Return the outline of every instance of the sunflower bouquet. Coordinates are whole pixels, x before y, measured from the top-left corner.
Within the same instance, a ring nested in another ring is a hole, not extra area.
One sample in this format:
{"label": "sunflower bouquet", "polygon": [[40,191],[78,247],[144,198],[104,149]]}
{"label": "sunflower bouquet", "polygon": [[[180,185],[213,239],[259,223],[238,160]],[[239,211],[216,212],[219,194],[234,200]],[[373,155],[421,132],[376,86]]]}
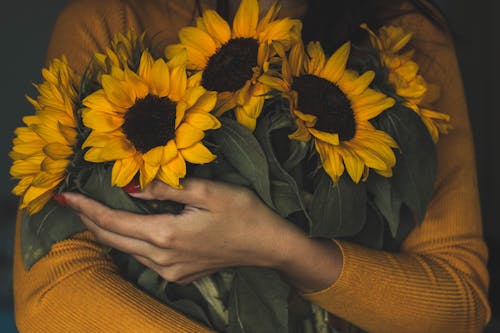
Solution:
{"label": "sunflower bouquet", "polygon": [[[71,69],[66,58],[55,59],[42,72],[43,82],[36,86],[40,95],[35,99],[27,97],[37,112],[23,118],[25,126],[17,129],[11,157],[14,161],[10,175],[20,181],[12,192],[21,197],[23,259],[27,269],[49,251],[52,244],[83,230],[84,226],[74,213],[50,199],[62,191],[79,191],[114,208],[145,214],[162,212],[179,213],[184,207],[174,202],[144,201],[130,197],[121,189],[137,178],[143,189],[156,178],[173,187],[182,188],[182,179],[189,176],[202,177],[249,187],[272,209],[312,237],[346,239],[375,249],[394,250],[414,226],[422,220],[433,190],[436,168],[435,142],[450,129],[449,116],[430,109],[440,90],[423,78],[408,46],[413,35],[396,26],[383,27],[376,33],[363,24],[371,43],[364,45],[346,43],[331,55],[327,55],[318,41],[304,45],[301,36],[301,21],[287,18],[277,19],[279,4],[275,3],[261,19],[257,0],[243,0],[231,26],[213,10],[206,10],[193,26],[179,30],[179,43],[167,46],[163,56],[153,56],[154,43],[131,31],[116,35],[104,53],[97,53],[81,78]],[[251,267],[227,269],[185,286],[169,283],[124,253],[109,249],[125,277],[166,304],[218,331],[245,332],[329,332],[323,310],[293,295],[293,290],[273,270]]]}

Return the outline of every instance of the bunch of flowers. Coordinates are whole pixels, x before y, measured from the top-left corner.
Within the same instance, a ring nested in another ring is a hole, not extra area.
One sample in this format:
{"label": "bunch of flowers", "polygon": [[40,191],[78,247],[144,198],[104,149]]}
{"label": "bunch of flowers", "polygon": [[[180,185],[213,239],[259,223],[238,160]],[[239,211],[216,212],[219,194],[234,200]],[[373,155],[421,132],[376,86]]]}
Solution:
{"label": "bunch of flowers", "polygon": [[[49,251],[51,244],[82,230],[83,226],[71,211],[49,199],[60,191],[80,191],[114,208],[142,213],[179,212],[183,207],[169,202],[149,204],[129,196],[121,189],[137,177],[143,189],[156,178],[175,188],[182,188],[180,180],[188,176],[204,177],[251,187],[268,206],[313,237],[346,239],[374,248],[395,249],[414,225],[422,220],[432,193],[436,167],[435,146],[439,136],[450,128],[448,116],[429,109],[438,91],[420,75],[411,51],[401,52],[412,36],[398,27],[383,27],[377,35],[365,25],[373,47],[345,44],[328,56],[318,41],[303,45],[300,20],[276,19],[280,8],[277,3],[259,20],[258,0],[243,0],[231,26],[213,10],[206,10],[193,26],[179,30],[180,43],[167,46],[164,56],[153,57],[150,42],[131,31],[116,35],[104,53],[97,53],[81,79],[72,71],[65,58],[54,60],[42,73],[44,82],[36,86],[40,94],[36,100],[29,98],[36,110],[35,115],[22,118],[26,126],[17,129],[11,157],[14,161],[10,174],[20,181],[12,192],[21,197],[23,212],[23,257],[27,268]],[[183,287],[167,283],[152,271],[141,266],[130,257],[115,251],[114,256],[127,272],[127,277],[164,302],[217,330],[234,332],[257,331],[263,327],[274,332],[288,332],[289,328],[324,327],[321,310],[305,301],[302,305],[287,305],[291,290],[275,271],[259,268],[235,268],[222,271]],[[359,56],[350,55],[354,46]]]}

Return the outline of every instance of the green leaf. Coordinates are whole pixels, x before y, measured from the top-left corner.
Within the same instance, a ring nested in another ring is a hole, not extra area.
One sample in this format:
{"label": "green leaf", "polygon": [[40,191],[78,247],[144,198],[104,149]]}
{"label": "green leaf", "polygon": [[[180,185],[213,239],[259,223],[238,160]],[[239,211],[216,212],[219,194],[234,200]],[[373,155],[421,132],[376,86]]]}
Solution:
{"label": "green leaf", "polygon": [[286,217],[295,212],[301,211],[303,210],[297,200],[297,194],[289,184],[285,182],[276,180],[271,182],[271,189],[275,206],[277,210],[282,216]]}
{"label": "green leaf", "polygon": [[286,161],[282,165],[283,169],[289,172],[298,166],[306,157],[311,148],[311,144],[307,142],[298,141],[294,140],[289,141],[290,147],[290,154]]}
{"label": "green leaf", "polygon": [[211,132],[212,137],[226,160],[244,177],[248,180],[261,199],[270,207],[274,207],[271,196],[269,176],[269,169],[265,154],[252,133],[245,127],[231,119],[224,117],[220,119],[222,123],[222,127],[217,130]]}
{"label": "green leaf", "polygon": [[437,165],[435,147],[433,142],[425,126],[418,115],[412,110],[400,105],[388,110],[381,114],[377,119],[375,123],[376,127],[385,131],[394,138],[400,147],[401,153],[396,155],[397,163],[393,170],[393,177],[390,179],[396,191],[397,197],[401,199],[411,210],[417,221],[421,222],[424,218],[427,206],[433,194]]}
{"label": "green leaf", "polygon": [[367,199],[365,185],[361,183],[357,184],[353,183],[349,176],[345,175],[341,177],[337,185],[333,184],[329,176],[321,169],[318,176],[319,180],[314,192],[310,210],[310,214],[313,224],[310,233],[311,237],[335,238],[352,236],[358,233],[364,226],[366,219],[366,211]]}
{"label": "green leaf", "polygon": [[26,270],[30,269],[32,265],[48,253],[54,243],[58,242],[86,229],[85,225],[81,222],[79,217],[70,209],[60,205],[53,201],[49,201],[42,210],[30,217],[23,209],[21,219],[21,248],[24,266]]}
{"label": "green leaf", "polygon": [[[288,144],[290,144],[287,133],[292,131],[294,124],[288,112],[283,112],[279,110],[267,110],[268,112],[261,116],[255,130],[255,136],[261,145],[269,163],[270,174],[273,181],[272,192],[273,198],[277,211],[281,216],[286,217],[294,212],[302,211],[308,220],[310,225],[312,222],[307,212],[306,206],[303,201],[302,194],[294,178],[285,169],[281,164],[276,154],[278,148],[282,152],[289,149]],[[289,167],[295,167],[303,160],[306,155],[307,148],[303,145],[294,145],[295,149],[286,161]],[[273,143],[273,133],[281,136],[278,141],[285,142],[287,146],[283,147],[275,147]],[[289,129],[289,131],[282,131],[285,129]]]}
{"label": "green leaf", "polygon": [[392,235],[396,237],[400,221],[400,212],[402,203],[398,196],[394,194],[389,179],[374,173],[369,176],[369,177],[366,183],[367,190],[372,196],[372,201],[373,203],[383,216],[387,222]]}
{"label": "green leaf", "polygon": [[374,249],[382,249],[384,244],[385,227],[384,226],[385,219],[375,208],[368,204],[367,209],[367,215],[366,222],[364,226],[361,231],[352,237],[348,237],[347,240],[366,247]]}
{"label": "green leaf", "polygon": [[280,276],[273,270],[262,268],[243,267],[235,269],[235,275],[233,281],[233,288],[229,300],[229,332],[234,333],[288,333],[288,304],[289,286],[281,280]]}
{"label": "green leaf", "polygon": [[[201,323],[210,328],[215,328],[209,318],[207,311],[202,305],[206,305],[200,294],[198,292],[192,285],[185,286],[181,286],[169,283],[160,276],[154,271],[148,268],[144,267],[143,272],[137,277],[136,282],[144,291],[160,300],[168,306]],[[222,325],[219,329],[225,329]]]}

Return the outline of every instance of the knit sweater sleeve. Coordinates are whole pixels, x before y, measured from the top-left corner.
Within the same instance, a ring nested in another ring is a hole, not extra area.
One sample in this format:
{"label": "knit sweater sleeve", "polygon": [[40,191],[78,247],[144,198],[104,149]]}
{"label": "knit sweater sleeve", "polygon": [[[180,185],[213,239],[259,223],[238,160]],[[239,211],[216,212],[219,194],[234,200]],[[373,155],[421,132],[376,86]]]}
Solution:
{"label": "knit sweater sleeve", "polygon": [[[208,330],[143,293],[132,284],[124,280],[120,275],[116,267],[90,232],[84,232],[53,245],[50,253],[33,265],[29,271],[25,270],[22,261],[20,242],[20,217],[17,221],[14,262],[14,287],[16,324],[20,332],[173,332],[177,333],[208,332]],[[114,33],[124,30],[129,27],[140,30],[139,22],[136,13],[123,1],[77,1],[69,5],[58,18],[49,48],[48,59],[65,54],[73,67],[81,74],[94,51],[102,51]]]}
{"label": "knit sweater sleeve", "polygon": [[438,155],[438,173],[433,196],[423,223],[411,232],[398,253],[391,253],[364,248],[345,241],[338,241],[343,257],[343,268],[337,281],[327,289],[304,296],[337,316],[370,332],[481,332],[490,317],[490,311],[487,299],[488,273],[486,269],[487,249],[483,240],[473,144],[461,77],[453,45],[449,36],[418,15],[409,15],[398,22],[416,32],[415,39],[419,54],[417,60],[426,79],[441,86],[442,96],[435,109],[451,115],[453,128],[450,134],[442,137],[437,147]]}

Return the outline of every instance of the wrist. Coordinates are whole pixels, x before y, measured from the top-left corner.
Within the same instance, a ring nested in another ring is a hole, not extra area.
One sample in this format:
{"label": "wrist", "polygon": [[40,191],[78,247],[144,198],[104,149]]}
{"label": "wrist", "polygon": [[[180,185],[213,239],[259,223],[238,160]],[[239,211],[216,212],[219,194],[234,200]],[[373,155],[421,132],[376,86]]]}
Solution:
{"label": "wrist", "polygon": [[342,269],[343,261],[342,254],[337,244],[329,239],[322,239],[310,238],[303,234],[292,234],[285,250],[283,250],[274,267],[282,273],[285,279],[301,293],[310,293],[319,291],[327,288],[336,282]]}

